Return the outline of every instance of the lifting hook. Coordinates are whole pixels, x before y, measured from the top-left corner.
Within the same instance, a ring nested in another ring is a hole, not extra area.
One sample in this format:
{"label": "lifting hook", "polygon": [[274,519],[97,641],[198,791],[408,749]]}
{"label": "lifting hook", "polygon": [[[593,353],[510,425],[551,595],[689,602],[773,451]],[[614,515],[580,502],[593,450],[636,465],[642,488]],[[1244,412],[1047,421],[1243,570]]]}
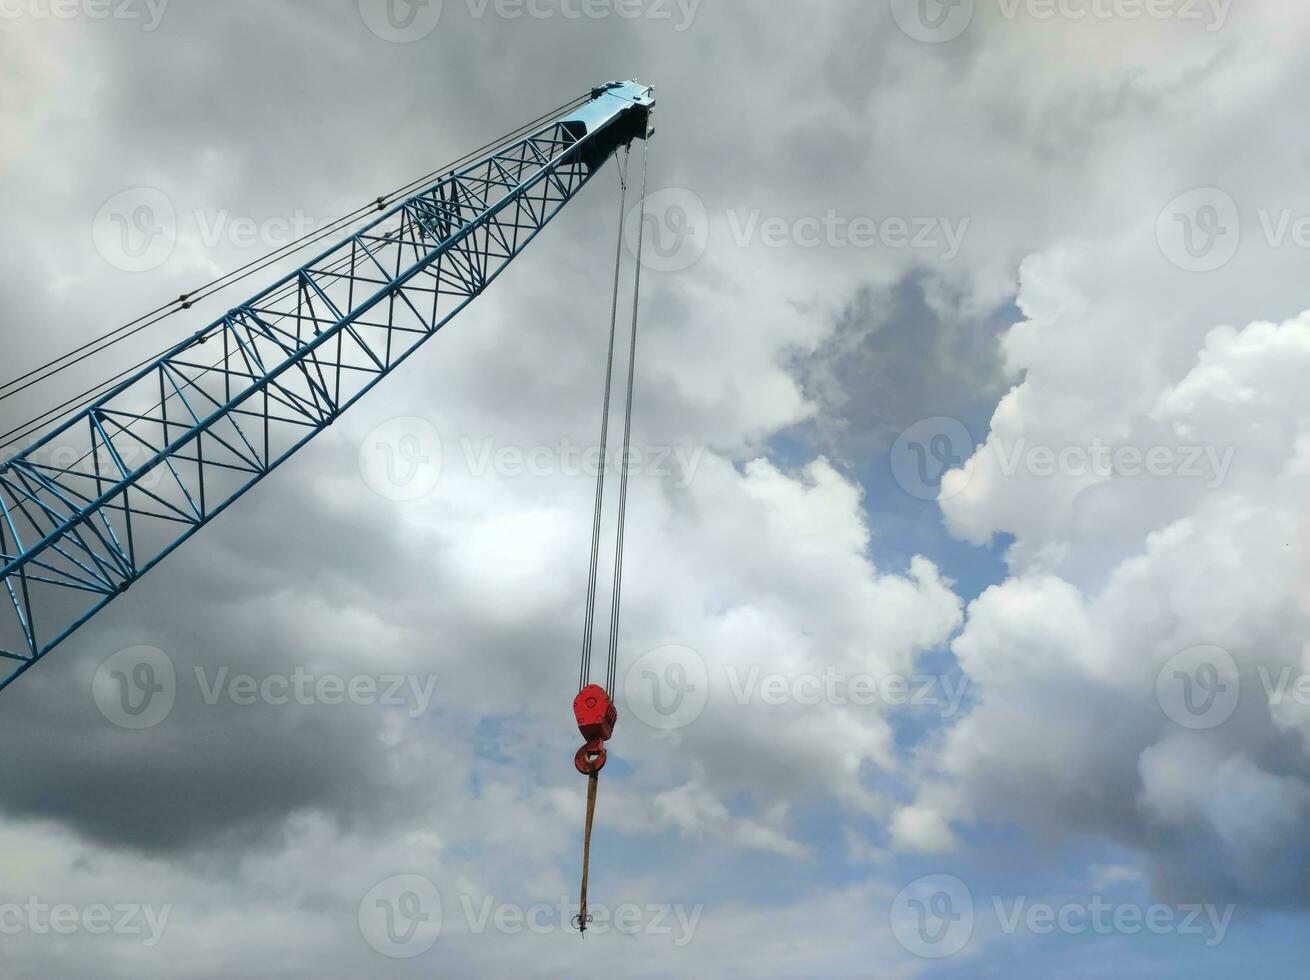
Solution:
{"label": "lifting hook", "polygon": [[582,775],[598,774],[607,761],[607,753],[603,743],[611,738],[617,718],[617,711],[607,692],[600,685],[588,685],[574,699],[574,714],[585,743],[575,755],[575,766]]}

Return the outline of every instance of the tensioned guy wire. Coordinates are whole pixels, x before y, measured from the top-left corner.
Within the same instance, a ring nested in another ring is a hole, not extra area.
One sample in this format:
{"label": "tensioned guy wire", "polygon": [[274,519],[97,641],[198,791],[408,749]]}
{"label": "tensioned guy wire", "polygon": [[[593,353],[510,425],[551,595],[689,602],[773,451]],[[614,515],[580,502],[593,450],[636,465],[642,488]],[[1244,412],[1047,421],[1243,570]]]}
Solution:
{"label": "tensioned guy wire", "polygon": [[[371,210],[382,210],[388,204],[414,191],[442,173],[450,172],[491,149],[509,144],[542,123],[585,102],[588,96],[580,96],[499,138],[463,155],[454,162],[408,183],[322,228],[276,250],[124,325],[108,332],[7,382],[0,384],[0,402],[20,393],[100,353],[171,316],[314,244]],[[66,412],[80,408],[111,389],[115,383],[154,360],[149,358],[115,374],[112,378],[71,397],[0,435],[0,449],[37,434],[50,422]]]}

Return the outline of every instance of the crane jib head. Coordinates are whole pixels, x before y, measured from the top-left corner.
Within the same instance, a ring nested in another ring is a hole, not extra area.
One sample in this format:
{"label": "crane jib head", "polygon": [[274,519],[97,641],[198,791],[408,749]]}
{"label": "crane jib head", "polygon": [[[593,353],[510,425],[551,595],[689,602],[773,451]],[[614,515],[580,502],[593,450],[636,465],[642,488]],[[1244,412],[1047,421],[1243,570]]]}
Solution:
{"label": "crane jib head", "polygon": [[645,139],[654,134],[650,124],[650,116],[655,104],[653,89],[636,81],[607,83],[592,90],[592,99],[561,120],[562,126],[583,144],[577,148],[579,157],[593,172],[604,164],[615,151],[637,138]]}

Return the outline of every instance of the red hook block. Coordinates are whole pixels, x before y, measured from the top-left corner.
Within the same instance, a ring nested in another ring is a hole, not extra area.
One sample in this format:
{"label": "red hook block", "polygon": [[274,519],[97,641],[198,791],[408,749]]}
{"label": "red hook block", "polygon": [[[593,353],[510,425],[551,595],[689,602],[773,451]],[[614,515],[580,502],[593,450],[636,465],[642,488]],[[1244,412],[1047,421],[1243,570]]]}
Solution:
{"label": "red hook block", "polygon": [[574,700],[574,713],[580,731],[587,743],[575,754],[575,766],[584,776],[598,773],[604,766],[608,756],[603,743],[611,738],[617,718],[617,711],[606,691],[600,685],[590,685],[582,690]]}

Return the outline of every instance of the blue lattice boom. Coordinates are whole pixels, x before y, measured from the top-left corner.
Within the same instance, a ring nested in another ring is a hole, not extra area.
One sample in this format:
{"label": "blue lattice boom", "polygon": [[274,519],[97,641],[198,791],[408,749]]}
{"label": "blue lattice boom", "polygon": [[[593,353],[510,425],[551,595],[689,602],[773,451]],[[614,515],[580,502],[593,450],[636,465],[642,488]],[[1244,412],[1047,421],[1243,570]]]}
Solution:
{"label": "blue lattice boom", "polygon": [[653,91],[634,81],[599,86],[584,104],[526,137],[452,173],[379,215],[367,225],[179,344],[0,468],[0,689],[8,685],[332,422],[474,299],[490,284],[621,146],[648,135]]}

